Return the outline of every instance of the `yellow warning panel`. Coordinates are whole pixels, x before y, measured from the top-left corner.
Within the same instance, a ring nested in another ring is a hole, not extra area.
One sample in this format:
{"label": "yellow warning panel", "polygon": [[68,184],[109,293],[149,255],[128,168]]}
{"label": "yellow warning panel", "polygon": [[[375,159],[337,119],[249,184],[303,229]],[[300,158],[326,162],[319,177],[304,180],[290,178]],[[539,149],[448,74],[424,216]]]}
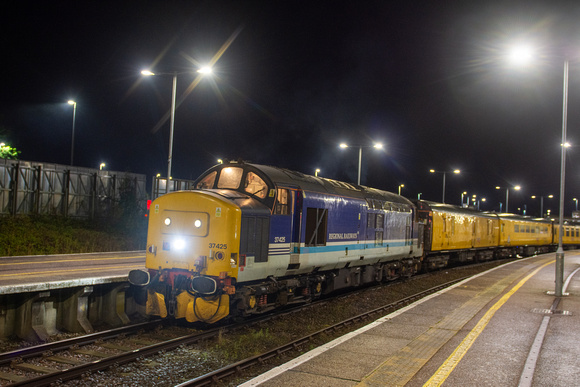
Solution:
{"label": "yellow warning panel", "polygon": [[146,313],[149,315],[156,315],[166,319],[167,316],[167,310],[163,294],[158,293],[152,290],[148,290],[148,294],[146,306]]}

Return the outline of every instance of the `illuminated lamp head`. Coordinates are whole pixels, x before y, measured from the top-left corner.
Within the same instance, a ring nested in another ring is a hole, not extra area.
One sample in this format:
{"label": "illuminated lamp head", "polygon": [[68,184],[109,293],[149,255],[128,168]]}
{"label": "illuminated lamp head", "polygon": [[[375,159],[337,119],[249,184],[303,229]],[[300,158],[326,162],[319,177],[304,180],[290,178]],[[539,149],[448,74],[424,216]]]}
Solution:
{"label": "illuminated lamp head", "polygon": [[173,245],[175,250],[180,251],[178,250],[182,250],[185,248],[186,244],[184,239],[178,239],[174,241]]}

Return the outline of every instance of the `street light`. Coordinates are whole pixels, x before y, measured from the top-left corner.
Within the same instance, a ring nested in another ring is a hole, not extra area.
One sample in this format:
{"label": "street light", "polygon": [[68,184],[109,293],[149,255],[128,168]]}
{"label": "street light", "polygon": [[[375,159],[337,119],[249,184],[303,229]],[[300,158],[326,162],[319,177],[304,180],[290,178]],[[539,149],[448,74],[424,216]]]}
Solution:
{"label": "street light", "polygon": [[400,197],[401,193],[401,190],[404,186],[404,184],[400,184],[398,187],[398,194]]}
{"label": "street light", "polygon": [[[544,196],[540,196],[540,218],[542,218],[544,217],[543,212],[543,205],[544,197],[550,198],[550,199],[554,197],[551,193],[550,195]],[[536,195],[532,195],[531,197],[532,199],[536,199],[537,196]]]}
{"label": "street light", "polygon": [[107,165],[105,163],[101,163],[99,167],[100,170],[104,170],[102,169]]}
{"label": "street light", "polygon": [[357,184],[360,185],[361,172],[362,154],[362,148],[369,148],[382,149],[384,144],[380,143],[375,143],[375,144],[371,146],[357,145],[349,145],[345,143],[341,143],[339,146],[340,148],[345,149],[351,147],[358,147],[359,149],[358,171],[358,175]]}
{"label": "street light", "polygon": [[[170,127],[169,149],[168,162],[168,169],[167,178],[166,193],[170,192],[169,191],[169,180],[171,179],[172,161],[173,146],[174,128],[175,117],[176,103],[176,96],[177,78],[178,74],[177,72],[169,73],[155,73],[149,70],[142,70],[141,73],[144,76],[167,75],[172,75],[173,80],[172,85],[172,100],[171,104]],[[210,74],[212,71],[210,67],[203,67],[197,70],[197,72],[203,75]]]}
{"label": "street light", "polygon": [[[505,213],[508,213],[508,209],[509,193],[509,188],[510,187],[506,188],[506,200]],[[522,189],[521,188],[520,186],[514,186],[513,189],[518,190]],[[498,190],[502,188],[503,187],[498,186],[494,187]]]}
{"label": "street light", "polygon": [[464,196],[467,195],[467,192],[465,191],[461,193],[461,206],[464,207],[468,207],[469,205],[469,197],[467,197],[467,205],[465,206],[464,200]]}
{"label": "street light", "polygon": [[316,170],[315,168],[315,176],[317,177],[319,172],[321,171],[321,170],[317,168]]}
{"label": "street light", "polygon": [[75,101],[69,99],[68,104],[73,105],[73,115],[72,130],[71,149],[71,158],[70,163],[71,167],[73,165],[74,155],[74,137],[75,129],[76,115],[76,111],[77,105]]}
{"label": "street light", "polygon": [[443,174],[443,186],[442,203],[445,203],[445,190],[446,178],[446,174],[449,173],[459,174],[460,172],[459,168],[452,171],[437,171],[433,169],[430,169],[429,172],[432,173],[439,173]]}
{"label": "street light", "polygon": [[575,203],[575,210],[578,211],[578,200],[577,198],[573,198],[573,200]]}
{"label": "street light", "polygon": [[[555,296],[560,297],[562,296],[563,281],[564,261],[563,238],[563,228],[565,185],[566,150],[569,145],[566,140],[567,126],[568,94],[568,84],[569,60],[565,58],[563,72],[563,92],[562,115],[562,130],[561,153],[560,188],[559,216],[558,247],[556,252],[555,285]],[[532,51],[528,50],[526,55],[519,56],[527,62],[532,58]],[[518,52],[522,52],[520,46],[512,51],[512,55]]]}

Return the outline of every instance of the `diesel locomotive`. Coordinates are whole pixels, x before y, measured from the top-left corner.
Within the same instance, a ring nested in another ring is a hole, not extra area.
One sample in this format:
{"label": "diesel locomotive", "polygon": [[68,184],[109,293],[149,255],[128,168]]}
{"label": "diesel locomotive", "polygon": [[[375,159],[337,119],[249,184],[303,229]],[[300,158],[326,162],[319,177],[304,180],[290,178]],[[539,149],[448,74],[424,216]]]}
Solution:
{"label": "diesel locomotive", "polygon": [[[168,193],[156,199],[150,206],[146,256],[146,271],[134,270],[129,273],[130,284],[141,288],[146,297],[146,314],[212,323],[224,318],[262,313],[284,305],[307,302],[336,290],[413,275],[420,270],[446,266],[451,261],[465,262],[519,254],[527,255],[551,250],[557,240],[557,229],[551,221],[506,214],[491,214],[425,201],[414,202],[393,193],[274,167],[239,162],[216,165],[197,178],[194,190]],[[580,244],[580,227],[567,225],[565,242],[570,245]]]}

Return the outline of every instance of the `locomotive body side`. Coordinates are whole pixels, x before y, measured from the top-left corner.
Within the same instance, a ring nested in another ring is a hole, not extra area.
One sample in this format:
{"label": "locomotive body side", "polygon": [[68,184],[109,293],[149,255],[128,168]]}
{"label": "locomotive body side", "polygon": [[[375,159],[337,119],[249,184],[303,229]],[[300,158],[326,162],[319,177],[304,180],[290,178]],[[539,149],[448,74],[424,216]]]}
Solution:
{"label": "locomotive body side", "polygon": [[143,287],[147,294],[146,306],[147,314],[213,323],[227,316],[242,316],[264,312],[286,304],[309,301],[326,292],[414,274],[420,269],[423,246],[412,202],[395,194],[271,167],[239,163],[232,163],[211,168],[197,180],[195,190],[170,193],[155,200],[151,206],[146,265],[149,272],[147,279],[138,271],[132,271],[129,276],[130,283]]}

